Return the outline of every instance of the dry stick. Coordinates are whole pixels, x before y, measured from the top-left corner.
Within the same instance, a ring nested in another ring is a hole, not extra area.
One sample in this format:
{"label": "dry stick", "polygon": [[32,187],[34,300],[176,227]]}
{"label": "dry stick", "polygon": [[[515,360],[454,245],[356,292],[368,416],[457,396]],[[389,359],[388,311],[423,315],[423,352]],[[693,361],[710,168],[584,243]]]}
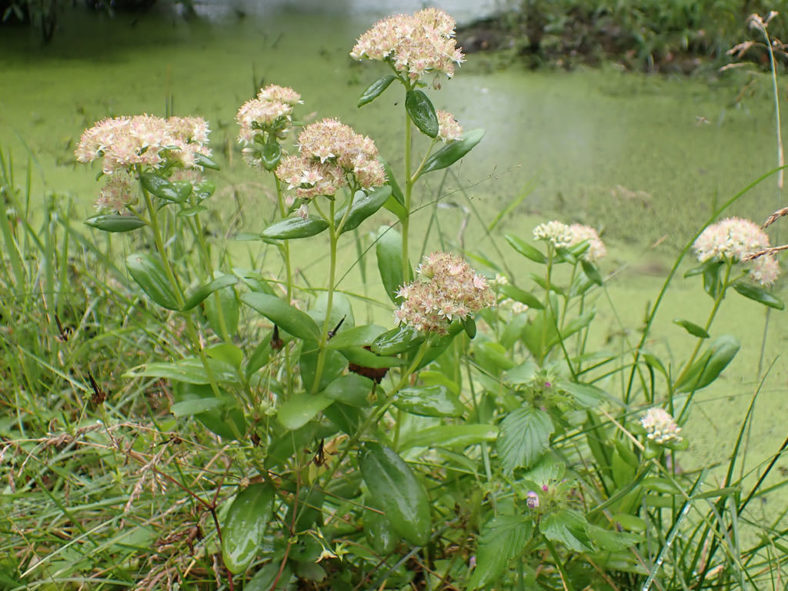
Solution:
{"label": "dry stick", "polygon": [[778,219],[787,215],[788,215],[788,207],[784,207],[770,215],[768,219],[764,223],[762,226],[762,229],[766,229]]}

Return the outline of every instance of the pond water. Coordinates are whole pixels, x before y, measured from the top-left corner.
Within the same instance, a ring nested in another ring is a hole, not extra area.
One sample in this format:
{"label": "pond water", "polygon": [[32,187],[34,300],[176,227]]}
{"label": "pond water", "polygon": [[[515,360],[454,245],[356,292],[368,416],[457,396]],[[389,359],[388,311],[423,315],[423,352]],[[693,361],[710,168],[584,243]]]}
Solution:
{"label": "pond water", "polygon": [[[506,203],[528,194],[498,229],[528,237],[533,226],[546,218],[591,223],[603,229],[613,251],[604,271],[617,273],[608,293],[625,322],[635,327],[659,286],[668,260],[705,220],[713,208],[776,164],[773,112],[766,76],[722,78],[714,81],[649,77],[606,68],[596,71],[532,73],[515,64],[503,69],[499,58],[472,54],[455,77],[430,94],[438,108],[449,108],[466,128],[486,128],[485,140],[459,166],[444,201],[459,207],[444,210],[450,225],[460,225],[462,213],[472,205],[488,223]],[[90,215],[96,188],[94,173],[74,163],[73,150],[82,130],[104,116],[147,112],[162,115],[168,103],[176,114],[200,114],[210,122],[215,150],[224,167],[217,180],[221,192],[230,187],[265,190],[260,176],[244,167],[235,148],[235,111],[265,81],[294,87],[304,96],[303,112],[337,117],[372,136],[398,171],[402,113],[393,106],[403,98],[393,91],[360,110],[354,104],[362,89],[384,72],[378,64],[354,64],[347,55],[356,37],[385,13],[418,9],[422,3],[409,0],[226,2],[197,2],[198,19],[185,20],[174,13],[106,16],[73,11],[64,14],[52,44],[42,48],[30,31],[0,27],[0,149],[13,155],[17,177],[24,178],[27,162],[32,161],[34,198],[46,192],[76,195],[80,214]],[[695,462],[723,460],[727,449],[719,446],[719,436],[728,444],[754,387],[764,319],[762,307],[736,297],[727,302],[718,331],[739,334],[744,346],[721,385],[702,392],[703,402],[686,430],[693,444]],[[710,309],[696,280],[679,280],[662,313],[662,330],[652,345],[674,354],[692,346],[668,320],[677,316],[701,323]],[[786,430],[780,418],[788,385],[786,363],[778,361],[765,386],[752,443],[757,459],[773,451]],[[753,190],[732,211],[760,221],[783,203],[773,177]],[[788,345],[788,323],[780,312],[772,315],[766,346],[768,361]],[[467,1],[437,3],[462,20],[497,9],[498,3]],[[493,255],[482,231],[468,229],[468,243]],[[421,196],[426,200],[437,194],[440,179],[433,179]],[[263,213],[248,218],[248,231],[260,231]],[[618,329],[613,315],[603,311],[610,334]],[[717,412],[722,399],[730,412]]]}

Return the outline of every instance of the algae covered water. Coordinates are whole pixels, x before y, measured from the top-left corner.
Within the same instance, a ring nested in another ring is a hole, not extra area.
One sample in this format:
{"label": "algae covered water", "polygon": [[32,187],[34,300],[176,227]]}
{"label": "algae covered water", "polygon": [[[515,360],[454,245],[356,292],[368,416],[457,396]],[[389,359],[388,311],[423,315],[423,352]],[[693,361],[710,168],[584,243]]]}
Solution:
{"label": "algae covered water", "polygon": [[[495,231],[517,233],[527,238],[536,222],[557,217],[597,225],[615,249],[607,271],[614,274],[609,296],[626,323],[635,327],[662,281],[642,272],[665,273],[667,257],[690,238],[715,207],[776,164],[773,114],[767,77],[720,77],[712,81],[644,76],[612,70],[534,73],[515,63],[504,68],[497,57],[471,55],[454,80],[442,82],[442,90],[431,93],[438,108],[450,109],[467,129],[480,127],[488,131],[483,141],[461,165],[444,200],[452,235],[472,205],[488,223],[507,204],[523,198]],[[398,171],[402,137],[400,112],[391,106],[403,99],[394,92],[359,110],[354,106],[358,95],[383,71],[378,65],[353,63],[347,55],[356,37],[385,12],[418,10],[421,3],[399,0],[384,6],[374,2],[197,3],[199,18],[185,19],[172,12],[109,17],[75,10],[64,14],[52,44],[43,48],[28,31],[0,28],[0,149],[13,155],[16,176],[23,179],[29,161],[33,171],[33,198],[40,201],[47,192],[76,195],[80,216],[90,216],[97,186],[92,173],[74,163],[73,150],[83,129],[103,117],[138,113],[199,115],[211,122],[213,147],[223,168],[217,179],[219,194],[241,193],[250,201],[265,193],[265,183],[243,164],[236,147],[235,111],[264,82],[292,86],[304,96],[303,113],[338,117],[374,139]],[[764,315],[759,305],[739,299],[727,302],[728,316],[716,328],[740,335],[744,345],[725,380],[704,394],[704,403],[689,425],[696,462],[725,459],[717,437],[729,442],[755,385]],[[755,458],[765,456],[785,426],[779,421],[788,379],[784,363],[775,363],[756,414]],[[697,282],[681,281],[663,310],[663,327],[652,346],[669,350],[668,339],[681,339],[683,332],[668,322],[673,316],[701,321],[708,308]],[[774,177],[756,188],[732,210],[760,221],[782,204]],[[788,332],[783,313],[775,313],[765,347],[772,356],[785,348]],[[248,214],[245,231],[260,231],[267,213]],[[457,18],[472,19],[476,3],[456,3]],[[420,198],[428,200],[442,190],[437,178]],[[477,238],[466,242],[492,254],[481,231]],[[606,330],[613,335],[620,328],[611,314]],[[718,416],[720,399],[730,411]]]}

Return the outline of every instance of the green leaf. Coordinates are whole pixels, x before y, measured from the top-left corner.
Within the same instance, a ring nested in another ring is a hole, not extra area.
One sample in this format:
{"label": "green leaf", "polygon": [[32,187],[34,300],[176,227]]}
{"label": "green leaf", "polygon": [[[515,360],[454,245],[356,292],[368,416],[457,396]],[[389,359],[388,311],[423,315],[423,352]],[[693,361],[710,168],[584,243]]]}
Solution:
{"label": "green leaf", "polygon": [[129,273],[134,280],[151,300],[166,309],[175,310],[179,309],[177,297],[167,278],[163,264],[158,256],[143,254],[132,254],[127,257],[126,266]]}
{"label": "green leaf", "polygon": [[476,336],[477,332],[477,327],[474,318],[471,316],[466,316],[462,321],[463,327],[468,337],[472,339]]}
{"label": "green leaf", "polygon": [[624,532],[608,530],[598,526],[592,525],[587,525],[586,530],[589,536],[589,540],[601,549],[613,552],[625,550],[633,548],[642,541],[642,537],[640,536]]}
{"label": "green leaf", "polygon": [[292,576],[292,572],[288,564],[286,564],[280,575],[280,568],[281,564],[279,560],[275,560],[267,564],[257,572],[243,587],[244,591],[271,591],[274,585],[275,581],[278,581],[277,589],[286,589]]}
{"label": "green leaf", "polygon": [[243,572],[249,565],[255,557],[261,545],[266,526],[271,519],[274,496],[274,491],[270,484],[263,483],[255,483],[238,493],[230,506],[223,524],[221,542],[223,559],[226,567],[231,573],[236,574]]}
{"label": "green leaf", "polygon": [[132,231],[148,224],[146,221],[134,215],[122,214],[106,214],[94,216],[86,220],[85,224],[103,231],[116,233]]}
{"label": "green leaf", "polygon": [[329,226],[328,222],[320,218],[313,217],[302,218],[298,216],[280,221],[266,228],[261,234],[264,239],[275,240],[297,239],[309,237],[319,234]]}
{"label": "green leaf", "polygon": [[707,386],[717,379],[721,373],[739,351],[740,343],[736,337],[729,335],[724,335],[712,341],[707,349],[693,364],[690,368],[675,385],[676,392],[688,392],[698,390]]}
{"label": "green leaf", "polygon": [[396,291],[405,283],[402,270],[402,238],[399,232],[387,226],[383,226],[379,230],[376,239],[376,252],[378,267],[383,285],[387,294],[393,303],[397,303]]}
{"label": "green leaf", "polygon": [[269,172],[274,170],[277,166],[281,158],[281,146],[276,142],[267,142],[262,148],[260,152],[261,160],[263,167]]}
{"label": "green leaf", "polygon": [[536,248],[527,243],[518,237],[508,234],[504,236],[507,242],[519,253],[531,260],[537,263],[543,264],[547,262],[547,260],[544,254]]}
{"label": "green leaf", "polygon": [[395,396],[394,405],[401,410],[415,415],[437,417],[447,416],[456,417],[462,416],[466,409],[460,401],[458,396],[442,385],[434,385],[432,386],[416,386],[401,389]]}
{"label": "green leaf", "polygon": [[178,198],[179,202],[184,202],[191,195],[193,188],[191,182],[183,180],[176,180],[171,182],[172,186],[174,187],[179,199]]}
{"label": "green leaf", "polygon": [[182,202],[184,199],[173,184],[170,181],[156,173],[150,172],[144,172],[140,174],[140,180],[142,185],[145,190],[159,198],[171,202]]}
{"label": "green leaf", "polygon": [[373,390],[375,384],[372,380],[354,373],[350,373],[333,380],[320,394],[332,400],[337,401],[354,407],[363,408],[370,406],[369,397]]}
{"label": "green leaf", "polygon": [[224,274],[217,277],[211,281],[203,285],[196,288],[188,294],[183,310],[184,312],[192,309],[201,303],[211,294],[218,290],[237,284],[238,278],[233,275],[228,275]]}
{"label": "green leaf", "polygon": [[346,347],[337,350],[351,363],[363,367],[374,369],[388,368],[397,366],[404,365],[404,361],[396,357],[390,356],[380,356],[362,347]]}
{"label": "green leaf", "polygon": [[425,336],[414,328],[404,324],[381,334],[371,343],[371,349],[374,353],[385,356],[392,355],[414,350],[424,341]]}
{"label": "green leaf", "polygon": [[531,466],[545,452],[549,445],[549,439],[554,430],[554,426],[550,417],[545,411],[533,408],[519,408],[509,413],[501,423],[501,429],[497,444],[498,453],[505,473],[510,475],[515,468]]}
{"label": "green leaf", "polygon": [[430,508],[426,491],[406,462],[390,448],[373,442],[363,444],[359,460],[360,471],[375,505],[379,506],[385,513],[395,531],[412,544],[423,546],[429,541],[431,530]]}
{"label": "green leaf", "polygon": [[420,131],[429,137],[434,138],[438,135],[439,129],[439,124],[433,104],[424,92],[420,90],[409,90],[406,94],[405,107],[408,115],[413,122]]}
{"label": "green leaf", "polygon": [[380,78],[367,87],[363,92],[358,101],[357,107],[361,107],[372,102],[385,91],[396,78],[394,75],[388,75]]}
{"label": "green leaf", "polygon": [[320,329],[312,318],[307,314],[288,304],[277,297],[257,292],[242,294],[241,300],[255,310],[270,320],[279,327],[295,337],[305,340],[317,341],[320,337]]}
{"label": "green leaf", "polygon": [[476,554],[476,565],[468,583],[468,589],[488,588],[496,581],[506,568],[510,560],[518,556],[523,552],[528,541],[532,537],[533,525],[529,519],[520,515],[497,515],[484,525],[482,529]]}
{"label": "green leaf", "polygon": [[570,394],[578,405],[585,408],[591,408],[597,406],[602,400],[607,398],[605,391],[593,385],[589,384],[558,380],[554,385]]}
{"label": "green leaf", "polygon": [[591,262],[585,259],[581,259],[581,265],[583,270],[585,274],[591,281],[597,285],[602,286],[603,284],[603,279],[597,267]]}
{"label": "green leaf", "polygon": [[[367,194],[363,191],[356,192],[348,214],[344,224],[341,229],[341,234],[357,228],[364,220],[371,216],[381,208],[391,196],[391,186],[385,185]],[[335,224],[337,227],[345,215],[347,208],[342,208],[335,216]]]}
{"label": "green leaf", "polygon": [[243,412],[234,397],[219,387],[220,396],[216,396],[211,386],[207,384],[192,384],[176,383],[174,390],[176,402],[171,408],[171,412],[177,416],[193,416],[212,432],[227,440],[242,439],[247,429]]}
{"label": "green leaf", "polygon": [[448,143],[440,149],[428,157],[419,174],[421,175],[430,172],[446,168],[450,166],[463,157],[480,142],[485,132],[481,128],[464,133],[462,139]]}
{"label": "green leaf", "polygon": [[277,418],[284,427],[290,430],[298,429],[314,418],[318,413],[332,404],[333,400],[327,396],[323,395],[303,394],[298,394],[291,397],[278,408]]}
{"label": "green leaf", "polygon": [[544,304],[536,296],[517,287],[511,284],[500,286],[501,293],[514,300],[524,304],[531,308],[539,310],[544,309]]}
{"label": "green leaf", "polygon": [[[172,381],[193,384],[209,384],[210,380],[201,360],[197,358],[191,357],[174,362],[156,362],[145,365],[142,369],[130,371],[123,375],[127,377],[151,377],[168,379]],[[218,360],[209,359],[208,363],[217,382],[238,383],[239,379],[235,369],[230,365]]]}
{"label": "green leaf", "polygon": [[341,331],[327,342],[327,348],[337,349],[341,349],[349,347],[358,347],[369,346],[380,335],[386,331],[383,327],[373,324],[368,325],[364,325]]}
{"label": "green leaf", "polygon": [[694,336],[702,339],[706,339],[710,336],[706,330],[702,327],[690,321],[682,319],[674,319],[673,323],[684,328],[688,333]]}
{"label": "green leaf", "polygon": [[406,449],[414,447],[449,448],[463,449],[469,446],[485,442],[493,442],[499,437],[499,429],[494,425],[470,423],[472,424],[462,424],[440,425],[415,432],[408,435],[401,443],[401,449]]}
{"label": "green leaf", "polygon": [[784,309],[784,302],[780,299],[772,294],[761,288],[748,282],[742,281],[738,281],[733,284],[734,289],[741,295],[764,305],[770,307],[780,310]]}
{"label": "green leaf", "polygon": [[560,509],[544,516],[540,524],[540,530],[547,539],[563,544],[567,549],[579,552],[589,552],[593,550],[590,538],[587,532],[588,524],[583,516],[573,511],[565,509]]}
{"label": "green leaf", "polygon": [[386,177],[387,183],[391,188],[392,192],[390,197],[383,206],[396,215],[401,221],[408,216],[408,212],[404,206],[405,200],[404,195],[388,162],[379,156],[379,161],[383,164]]}
{"label": "green leaf", "polygon": [[375,511],[367,509],[364,513],[364,531],[367,539],[378,554],[385,555],[393,551],[400,538],[394,531],[390,521],[382,512]]}
{"label": "green leaf", "polygon": [[173,404],[170,408],[171,413],[177,417],[181,417],[190,416],[208,411],[215,410],[222,406],[224,402],[222,399],[214,397],[212,398],[193,398],[179,402]]}
{"label": "green leaf", "polygon": [[198,152],[195,156],[195,164],[204,168],[207,168],[215,170],[220,170],[220,166],[212,159],[206,155]]}
{"label": "green leaf", "polygon": [[211,181],[206,179],[199,182],[193,185],[193,191],[195,195],[199,201],[203,201],[213,195],[216,189],[216,185]]}

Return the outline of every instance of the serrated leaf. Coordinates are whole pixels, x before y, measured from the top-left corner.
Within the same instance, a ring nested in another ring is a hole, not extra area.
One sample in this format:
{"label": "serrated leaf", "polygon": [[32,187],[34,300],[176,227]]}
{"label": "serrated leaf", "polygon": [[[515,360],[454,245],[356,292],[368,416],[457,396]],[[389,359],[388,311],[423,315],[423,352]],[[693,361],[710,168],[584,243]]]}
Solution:
{"label": "serrated leaf", "polygon": [[148,297],[160,306],[170,310],[178,310],[179,306],[176,294],[167,278],[163,264],[158,256],[137,253],[128,256],[126,260],[126,266],[130,275]]}
{"label": "serrated leaf", "polygon": [[313,236],[318,234],[325,230],[329,226],[328,222],[320,218],[312,217],[302,218],[297,216],[285,219],[273,224],[265,229],[261,234],[264,239],[275,240],[299,239]]}
{"label": "serrated leaf", "polygon": [[407,113],[411,120],[421,132],[434,139],[438,134],[439,130],[439,124],[433,104],[424,92],[420,90],[409,90],[406,94],[405,106]]}
{"label": "serrated leaf", "polygon": [[483,129],[477,129],[464,133],[460,140],[454,141],[447,144],[428,157],[419,174],[422,175],[430,172],[447,168],[463,157],[479,143],[483,137],[485,133]]}
{"label": "serrated leaf", "polygon": [[528,518],[518,515],[497,515],[486,524],[482,529],[476,553],[476,566],[467,585],[469,589],[486,588],[493,584],[505,570],[510,560],[521,554],[532,535],[533,529],[532,523]]}
{"label": "serrated leaf", "polygon": [[742,281],[738,281],[733,284],[734,289],[741,295],[747,298],[778,310],[783,310],[785,306],[783,301],[771,293],[757,286],[747,282]]}
{"label": "serrated leaf", "polygon": [[357,106],[358,108],[370,103],[380,96],[390,85],[397,77],[393,75],[388,75],[380,78],[368,86],[363,92],[358,101]]}
{"label": "serrated leaf", "polygon": [[584,517],[574,511],[564,509],[560,509],[544,516],[540,524],[540,531],[550,540],[563,544],[567,549],[579,552],[589,552],[593,550],[591,540],[587,532],[588,524]]}
{"label": "serrated leaf", "polygon": [[245,293],[241,296],[241,300],[255,310],[270,320],[279,327],[295,337],[305,340],[319,341],[320,335],[320,329],[313,319],[307,314],[276,297],[258,292]]}
{"label": "serrated leaf", "polygon": [[536,248],[527,243],[518,237],[508,234],[504,236],[507,242],[519,253],[531,260],[537,263],[544,264],[547,260],[544,254]]}
{"label": "serrated leaf", "polygon": [[694,336],[699,338],[706,339],[710,336],[706,330],[702,327],[690,321],[682,319],[674,319],[673,323],[684,328],[688,333]]}
{"label": "serrated leaf", "polygon": [[501,423],[497,446],[499,456],[505,473],[510,475],[516,468],[532,466],[549,447],[549,439],[554,430],[554,426],[550,417],[545,411],[533,408],[519,408],[509,413]]}

